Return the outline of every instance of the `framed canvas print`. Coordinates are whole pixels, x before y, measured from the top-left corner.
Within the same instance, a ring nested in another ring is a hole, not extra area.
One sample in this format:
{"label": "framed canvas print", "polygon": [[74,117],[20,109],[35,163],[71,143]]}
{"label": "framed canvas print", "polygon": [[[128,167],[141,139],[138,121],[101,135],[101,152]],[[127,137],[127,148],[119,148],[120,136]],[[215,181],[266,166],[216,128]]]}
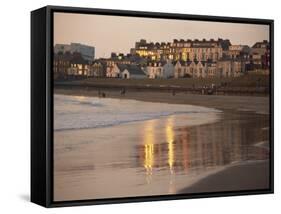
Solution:
{"label": "framed canvas print", "polygon": [[273,193],[273,20],[176,14],[48,6],[31,12],[31,201],[47,207],[162,200]]}

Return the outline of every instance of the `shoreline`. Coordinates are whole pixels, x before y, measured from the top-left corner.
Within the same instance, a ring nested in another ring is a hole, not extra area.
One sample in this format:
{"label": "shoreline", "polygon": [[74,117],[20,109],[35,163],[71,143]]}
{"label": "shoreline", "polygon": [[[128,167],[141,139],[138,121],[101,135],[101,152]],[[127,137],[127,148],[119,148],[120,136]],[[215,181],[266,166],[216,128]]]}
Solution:
{"label": "shoreline", "polygon": [[[172,104],[168,103],[164,106],[162,103],[129,99],[107,98],[90,97],[82,96],[80,97],[71,95],[54,94],[54,102],[60,106],[63,104],[61,100],[66,103],[73,102],[77,104],[81,104],[85,107],[79,109],[82,113],[85,108],[94,109],[92,111],[88,110],[87,115],[84,114],[78,118],[74,115],[72,120],[80,120],[85,122],[81,124],[78,123],[69,125],[63,125],[63,123],[55,123],[54,127],[54,131],[60,132],[61,131],[70,131],[78,129],[89,129],[113,127],[114,126],[132,123],[145,122],[151,120],[159,120],[170,117],[176,117],[176,118],[189,116],[190,121],[184,121],[182,122],[184,126],[197,126],[212,123],[219,121],[223,112],[214,108],[205,107],[186,104]],[[110,112],[106,115],[102,115],[98,112],[102,109],[101,107],[107,108],[113,104],[116,105],[117,109],[120,109],[118,113]],[[57,121],[63,121],[66,123],[71,120],[65,120],[61,114],[55,115]],[[89,115],[94,115],[92,114],[101,115],[94,117],[93,122],[87,123],[86,121]],[[145,107],[137,110],[142,104]],[[55,109],[59,112],[63,110]],[[127,108],[125,110],[121,108]],[[205,114],[207,116],[201,116]],[[109,119],[113,117],[115,119]],[[150,106],[149,108],[145,106]]]}
{"label": "shoreline", "polygon": [[[249,97],[237,96],[211,95],[205,95],[178,93],[175,96],[170,93],[160,92],[126,92],[125,96],[120,95],[119,90],[118,92],[110,91],[106,91],[106,97],[110,98],[125,99],[129,99],[152,102],[176,104],[180,104],[197,105],[222,110],[227,120],[233,120],[232,116],[241,111],[241,118],[235,118],[238,120],[253,120],[258,123],[260,117],[266,117],[265,115],[269,113],[269,99],[265,97]],[[227,167],[212,174],[204,176],[194,183],[190,185],[182,179],[183,184],[182,189],[177,189],[175,194],[182,193],[211,192],[238,190],[261,189],[266,189],[269,185],[269,163],[267,159],[249,163],[243,160],[234,164],[230,163]],[[55,89],[53,93],[58,94],[78,96],[98,97],[98,90]],[[141,191],[152,194],[151,190],[145,188]],[[91,129],[87,130],[81,130],[91,135],[93,134]],[[96,166],[86,165],[86,167],[97,169]],[[143,152],[144,148],[139,148],[139,145],[133,145]],[[221,152],[221,157],[216,161],[221,161],[224,156]],[[151,140],[151,136],[147,136],[146,140]],[[125,139],[118,141],[125,143]],[[91,195],[91,191],[85,195]],[[141,158],[142,156],[137,155],[137,158]],[[161,192],[160,187],[156,190]],[[247,111],[251,112],[249,117]],[[260,151],[264,149],[257,147]],[[223,125],[218,125],[218,127],[223,127]],[[224,133],[229,133],[227,129]],[[155,144],[161,148],[160,144]],[[188,141],[184,140],[185,145]],[[192,130],[197,127],[191,127]],[[70,138],[74,138],[72,134]],[[88,143],[82,147],[89,145]],[[132,190],[132,194],[136,190]],[[250,144],[255,142],[250,141]],[[121,190],[116,190],[116,192],[121,191]],[[147,155],[143,157],[150,157]],[[149,163],[150,159],[146,161]],[[88,179],[86,182],[90,182]],[[118,171],[116,172],[119,176]]]}

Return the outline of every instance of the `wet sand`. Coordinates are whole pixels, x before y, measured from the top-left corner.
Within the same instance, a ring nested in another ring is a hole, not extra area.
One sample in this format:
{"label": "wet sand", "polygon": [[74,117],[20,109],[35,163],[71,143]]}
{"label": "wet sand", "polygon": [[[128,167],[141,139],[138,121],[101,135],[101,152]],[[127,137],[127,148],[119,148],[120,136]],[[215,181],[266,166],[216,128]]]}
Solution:
{"label": "wet sand", "polygon": [[[179,116],[170,116],[159,119],[120,125],[107,128],[59,131],[55,133],[55,146],[54,156],[55,160],[54,195],[54,201],[140,196],[184,193],[237,190],[264,189],[269,187],[268,177],[269,165],[268,161],[269,157],[269,119],[268,115],[269,103],[268,97],[213,96],[186,94],[177,94],[150,92],[129,92],[122,96],[116,92],[107,92],[108,97],[131,99],[146,101],[162,102],[197,105],[216,108],[222,110],[221,119],[215,123],[193,126],[175,125],[174,121],[184,121],[189,117]],[[56,93],[89,96],[97,96],[95,91],[80,91],[56,90]]]}
{"label": "wet sand", "polygon": [[223,170],[208,176],[189,187],[183,189],[178,193],[194,193],[215,192],[231,191],[248,190],[260,190],[269,188],[269,180],[270,176],[269,167],[269,161],[257,161],[255,162],[250,162],[241,164],[233,164],[227,168]]}

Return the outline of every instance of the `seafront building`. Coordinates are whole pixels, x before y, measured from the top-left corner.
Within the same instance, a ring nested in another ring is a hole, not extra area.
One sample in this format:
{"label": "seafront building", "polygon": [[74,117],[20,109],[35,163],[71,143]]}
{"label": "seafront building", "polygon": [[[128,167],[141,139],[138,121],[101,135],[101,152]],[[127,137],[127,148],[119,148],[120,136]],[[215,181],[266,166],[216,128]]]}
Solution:
{"label": "seafront building", "polygon": [[174,76],[174,65],[173,65],[171,60],[165,60],[167,61],[151,62],[147,63],[147,65],[145,71],[146,73],[148,78],[154,79],[159,78],[166,78],[164,79],[170,78]]}
{"label": "seafront building", "polygon": [[90,67],[89,62],[82,57],[80,53],[75,52],[75,53],[66,52],[66,53],[59,52],[58,54],[54,54],[53,67],[54,75],[54,79],[65,79],[81,77],[89,77],[90,75]]}
{"label": "seafront building", "polygon": [[265,41],[255,43],[251,49],[250,52],[250,60],[253,67],[253,70],[263,70],[268,71],[268,69],[270,65],[270,49],[268,41],[264,40]]}
{"label": "seafront building", "polygon": [[95,47],[90,46],[78,43],[72,43],[68,44],[56,44],[54,47],[54,53],[57,54],[60,52],[64,53],[68,52],[73,53],[77,52],[80,53],[83,58],[88,61],[91,62],[95,59]]}
{"label": "seafront building", "polygon": [[147,77],[146,73],[143,70],[139,65],[133,64],[117,64],[117,63],[112,66],[114,67],[108,67],[109,70],[107,70],[106,77],[112,78],[116,78],[131,79],[131,78],[136,79],[143,79]]}
{"label": "seafront building", "polygon": [[223,56],[223,49],[227,49],[230,44],[230,41],[221,39],[215,40],[214,39],[208,40],[205,39],[201,40],[196,39],[191,41],[190,39],[186,40],[180,39],[181,40],[174,39],[173,42],[160,42],[162,43],[156,42],[157,43],[149,42],[149,44],[146,40],[142,39],[140,41],[135,43],[135,48],[131,49],[131,54],[136,54],[142,57],[157,61],[161,60],[165,60],[169,59],[175,61],[179,60],[188,61],[205,61],[209,60],[216,61]]}
{"label": "seafront building", "polygon": [[94,47],[86,46],[76,43],[72,43],[69,45],[56,44],[54,48],[54,77],[59,79],[91,77],[102,78],[121,78],[128,79],[133,78],[137,79],[146,78],[154,79],[161,78],[165,79],[170,78],[207,78],[238,77],[249,72],[257,72],[269,74],[270,46],[268,41],[257,42],[252,46],[231,44],[230,40],[218,38],[217,40],[212,39],[192,40],[175,39],[171,42],[148,42],[143,39],[135,43],[135,47],[131,49],[129,54],[117,53],[111,53],[110,58],[104,58],[94,59]]}

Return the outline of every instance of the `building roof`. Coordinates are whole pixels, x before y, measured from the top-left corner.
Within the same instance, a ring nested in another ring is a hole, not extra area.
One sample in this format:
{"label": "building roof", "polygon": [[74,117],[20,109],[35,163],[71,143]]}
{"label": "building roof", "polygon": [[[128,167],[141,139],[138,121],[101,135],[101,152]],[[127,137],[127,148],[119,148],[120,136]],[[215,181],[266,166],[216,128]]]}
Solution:
{"label": "building roof", "polygon": [[173,62],[170,60],[151,60],[146,62],[147,66],[156,67],[162,67],[169,63],[173,64],[174,66],[176,62],[174,60]]}
{"label": "building roof", "polygon": [[92,65],[96,63],[100,63],[101,65],[105,67],[106,66],[106,62],[104,60],[100,59],[97,59],[93,61],[92,64]]}
{"label": "building roof", "polygon": [[222,47],[222,51],[223,49],[224,51],[229,49],[229,46],[231,46],[231,43],[229,39],[223,39],[219,38],[218,41],[221,47]]}
{"label": "building roof", "polygon": [[66,53],[60,52],[56,53],[54,55],[54,60],[69,61],[72,59],[73,55],[69,52],[64,52]]}
{"label": "building roof", "polygon": [[[188,39],[187,40],[181,39],[175,39],[171,42],[166,42],[168,43],[162,42],[155,42],[157,43],[150,42],[146,42],[146,40],[141,40],[140,42],[136,42],[135,45],[135,49],[139,49],[140,47],[144,48],[145,46],[146,50],[150,50],[160,48],[164,48],[162,47],[166,45],[169,46],[175,44],[181,43],[181,44],[185,43],[189,43],[190,45],[190,47],[197,48],[207,48],[220,47],[224,50],[228,50],[228,48],[231,44],[229,39],[223,39],[219,38],[216,40],[212,39],[206,40],[208,39],[201,39],[203,40],[195,39],[194,40]],[[180,48],[182,47],[181,45]]]}
{"label": "building roof", "polygon": [[251,47],[254,48],[269,48],[269,42],[266,40],[261,41],[263,42],[257,42]]}
{"label": "building roof", "polygon": [[129,65],[125,64],[118,63],[117,66],[118,68],[121,72],[127,68],[128,66]]}
{"label": "building roof", "polygon": [[84,59],[80,53],[76,52],[75,51],[72,55],[72,57],[70,61],[70,62],[74,64],[89,64],[87,60]]}
{"label": "building roof", "polygon": [[128,65],[127,68],[123,69],[126,70],[131,74],[136,75],[144,75],[145,77],[145,74],[141,68],[139,66],[135,65]]}
{"label": "building roof", "polygon": [[175,64],[180,63],[181,66],[188,66],[193,62],[191,61],[177,60],[179,61],[174,61],[174,63],[172,64],[177,65]]}
{"label": "building roof", "polygon": [[89,64],[89,62],[82,57],[80,53],[76,52],[72,53],[68,52],[62,53],[64,52],[58,52],[60,53],[55,53],[54,56],[54,60],[55,60],[67,61],[74,64]]}

